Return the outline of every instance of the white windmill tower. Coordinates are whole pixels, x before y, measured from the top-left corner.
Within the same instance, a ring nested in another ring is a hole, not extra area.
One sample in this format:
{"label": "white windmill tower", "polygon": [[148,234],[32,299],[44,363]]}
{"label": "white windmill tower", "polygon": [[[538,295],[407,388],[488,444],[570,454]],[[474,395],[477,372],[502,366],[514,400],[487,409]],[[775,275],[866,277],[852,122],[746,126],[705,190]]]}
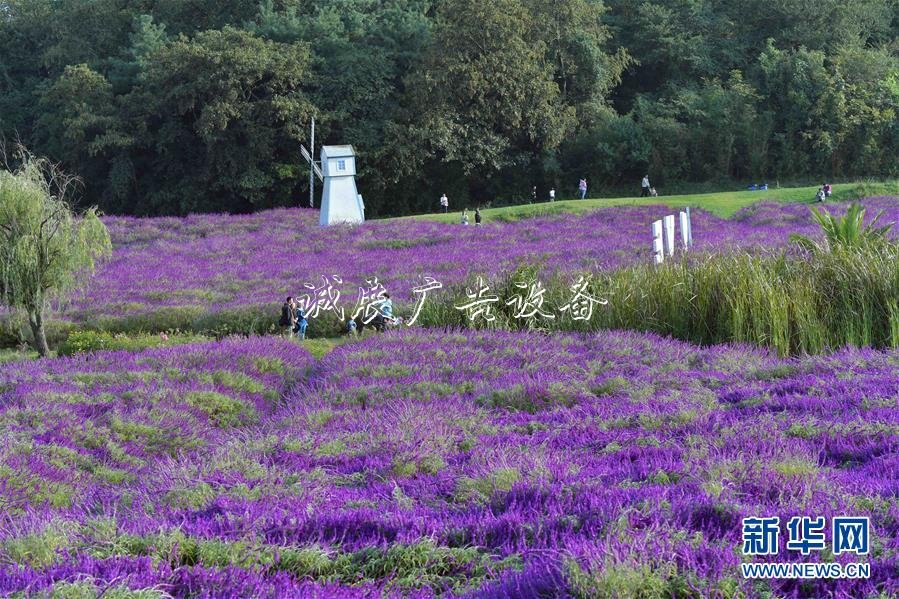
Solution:
{"label": "white windmill tower", "polygon": [[339,145],[337,146],[323,146],[321,152],[321,162],[324,179],[324,185],[321,208],[320,225],[327,225],[341,223],[364,223],[364,207],[362,196],[358,193],[355,182],[356,169],[355,164],[355,155],[353,147],[349,145]]}
{"label": "white windmill tower", "polygon": [[[357,190],[355,182],[356,167],[355,152],[351,145],[322,146],[320,163],[316,163],[305,147],[301,146],[301,153],[310,164],[310,207],[313,207],[314,189],[314,175],[324,183],[320,216],[321,226],[343,223],[364,223],[364,205],[362,197]],[[312,140],[314,140],[314,123]]]}

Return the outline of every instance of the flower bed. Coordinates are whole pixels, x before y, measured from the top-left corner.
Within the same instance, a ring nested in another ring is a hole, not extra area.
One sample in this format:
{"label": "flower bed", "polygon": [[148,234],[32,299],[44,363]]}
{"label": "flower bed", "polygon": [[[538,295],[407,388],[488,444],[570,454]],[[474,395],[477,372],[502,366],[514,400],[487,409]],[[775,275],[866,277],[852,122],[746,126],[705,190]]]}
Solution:
{"label": "flower bed", "polygon": [[[175,595],[362,596],[373,594],[511,596],[682,596],[785,595],[852,597],[899,594],[896,571],[899,560],[899,385],[897,352],[845,351],[828,357],[789,359],[741,346],[697,347],[651,335],[611,332],[587,336],[487,332],[447,335],[432,330],[371,337],[336,349],[316,364],[289,342],[252,340],[13,365],[0,378],[3,438],[1,467],[0,593],[86,586],[89,590],[154,589]],[[780,562],[834,560],[827,550],[807,557],[784,550],[786,520],[796,516],[870,516],[872,531],[870,579],[756,583],[741,578],[741,518],[779,515],[782,525]],[[249,408],[234,419],[216,420],[189,399],[194,392],[227,394]],[[165,435],[142,433],[150,423]]]}

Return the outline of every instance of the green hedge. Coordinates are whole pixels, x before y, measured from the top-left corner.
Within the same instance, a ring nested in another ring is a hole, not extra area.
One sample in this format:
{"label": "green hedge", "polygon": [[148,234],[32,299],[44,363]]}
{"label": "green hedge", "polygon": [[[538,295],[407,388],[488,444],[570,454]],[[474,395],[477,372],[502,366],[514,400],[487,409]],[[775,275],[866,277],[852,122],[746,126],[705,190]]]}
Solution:
{"label": "green hedge", "polygon": [[[109,349],[130,349],[124,341],[112,341],[126,336],[149,342],[161,333],[190,339],[198,336],[220,338],[232,335],[260,335],[277,334],[281,332],[277,322],[280,316],[280,305],[274,306],[250,307],[209,312],[198,306],[167,307],[150,313],[135,314],[118,318],[104,317],[77,324],[59,320],[49,320],[46,325],[48,341],[52,347],[58,347],[61,354],[79,351],[80,344],[86,344],[86,350]],[[21,318],[10,316],[0,321],[0,348],[17,347],[23,343],[30,343],[31,335]],[[343,334],[346,326],[332,313],[324,313],[319,317],[311,320],[307,332],[307,338],[333,338]]]}

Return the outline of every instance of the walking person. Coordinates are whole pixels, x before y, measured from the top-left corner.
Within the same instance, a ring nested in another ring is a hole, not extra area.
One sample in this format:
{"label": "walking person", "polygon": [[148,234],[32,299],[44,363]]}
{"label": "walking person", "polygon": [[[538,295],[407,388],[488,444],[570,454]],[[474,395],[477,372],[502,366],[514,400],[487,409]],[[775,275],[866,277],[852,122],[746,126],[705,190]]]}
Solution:
{"label": "walking person", "polygon": [[587,192],[587,181],[584,177],[579,181],[579,185],[578,187],[581,200],[585,199]]}
{"label": "walking person", "polygon": [[293,338],[293,331],[295,324],[296,316],[296,312],[294,300],[292,296],[288,296],[282,307],[281,315],[279,321],[279,325],[289,338]]}
{"label": "walking person", "polygon": [[479,207],[477,207],[475,213],[475,225],[477,226],[481,226],[482,220],[481,212],[480,211]]}
{"label": "walking person", "polygon": [[650,197],[650,190],[651,186],[647,173],[643,178],[641,184],[641,197]]}
{"label": "walking person", "polygon": [[440,197],[440,204],[444,213],[448,213],[448,199],[445,193]]}
{"label": "walking person", "polygon": [[549,191],[549,200],[550,202],[554,202],[556,193],[554,188],[551,188]]}
{"label": "walking person", "polygon": [[468,209],[466,207],[463,211],[461,218],[461,224],[467,226],[469,223]]}

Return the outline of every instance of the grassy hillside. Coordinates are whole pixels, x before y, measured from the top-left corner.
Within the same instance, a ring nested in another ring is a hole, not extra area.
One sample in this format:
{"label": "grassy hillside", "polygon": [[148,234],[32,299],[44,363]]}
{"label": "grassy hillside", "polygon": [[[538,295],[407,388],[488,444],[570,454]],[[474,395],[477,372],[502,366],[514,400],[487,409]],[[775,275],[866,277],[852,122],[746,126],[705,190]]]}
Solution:
{"label": "grassy hillside", "polygon": [[[579,213],[610,206],[665,205],[675,208],[698,207],[723,217],[730,217],[742,208],[761,201],[776,201],[786,203],[813,203],[818,187],[802,187],[771,189],[764,191],[728,191],[713,193],[662,196],[655,198],[626,197],[622,198],[589,198],[585,200],[565,200],[552,203],[546,202],[481,210],[485,220],[512,221],[524,218],[562,213]],[[877,183],[872,182],[839,184],[835,185],[832,201],[848,200],[881,195],[899,195],[899,181]],[[459,223],[461,210],[447,214],[429,214],[403,218],[423,219],[449,223]],[[473,223],[473,213],[469,219]]]}

